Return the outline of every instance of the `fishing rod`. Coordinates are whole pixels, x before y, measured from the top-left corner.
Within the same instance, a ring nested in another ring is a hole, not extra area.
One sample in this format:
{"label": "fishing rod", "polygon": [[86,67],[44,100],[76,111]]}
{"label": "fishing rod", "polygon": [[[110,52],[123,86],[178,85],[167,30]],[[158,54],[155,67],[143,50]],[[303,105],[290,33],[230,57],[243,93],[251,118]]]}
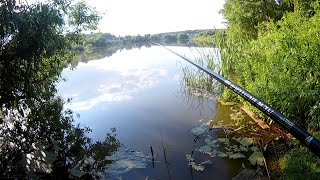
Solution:
{"label": "fishing rod", "polygon": [[309,149],[317,156],[320,158],[320,143],[318,139],[317,139],[305,130],[296,124],[291,121],[281,113],[266,103],[256,97],[241,87],[208,68],[203,66],[184,56],[158,43],[153,43],[160,46],[166,49],[180,57],[198,68],[205,72],[209,75],[214,78],[218,81],[249,102],[254,106],[267,115],[273,120],[290,133],[303,144]]}

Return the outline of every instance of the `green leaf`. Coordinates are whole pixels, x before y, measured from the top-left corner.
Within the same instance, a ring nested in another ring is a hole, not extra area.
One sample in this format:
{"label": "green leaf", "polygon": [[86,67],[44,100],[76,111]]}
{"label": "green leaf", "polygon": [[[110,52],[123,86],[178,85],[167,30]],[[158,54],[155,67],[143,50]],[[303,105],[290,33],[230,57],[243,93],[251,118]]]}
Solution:
{"label": "green leaf", "polygon": [[189,162],[193,162],[194,161],[194,157],[193,159],[192,156],[188,154],[186,154],[186,157]]}
{"label": "green leaf", "polygon": [[240,153],[236,153],[234,154],[230,154],[229,157],[231,159],[236,159],[242,158],[246,157],[242,154]]}
{"label": "green leaf", "polygon": [[204,167],[200,164],[196,164],[195,162],[189,162],[189,164],[187,165],[189,165],[194,169],[198,171],[204,171]]}
{"label": "green leaf", "polygon": [[261,166],[263,165],[264,159],[263,154],[262,152],[254,151],[252,155],[250,156],[248,160],[249,160],[252,165],[256,165],[257,164]]}
{"label": "green leaf", "polygon": [[253,144],[253,138],[249,138],[245,137],[246,138],[242,138],[239,142],[240,144],[244,146],[248,146],[252,144]]}
{"label": "green leaf", "polygon": [[316,167],[315,172],[320,173],[320,163],[319,161],[316,165]]}

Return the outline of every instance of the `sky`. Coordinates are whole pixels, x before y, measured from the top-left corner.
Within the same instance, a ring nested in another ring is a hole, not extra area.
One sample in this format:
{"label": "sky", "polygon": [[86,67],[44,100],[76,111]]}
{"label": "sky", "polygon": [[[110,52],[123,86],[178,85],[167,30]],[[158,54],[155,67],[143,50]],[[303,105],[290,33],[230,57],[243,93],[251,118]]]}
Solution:
{"label": "sky", "polygon": [[107,32],[118,36],[133,35],[141,34],[139,35],[187,30],[202,29],[208,29],[221,28],[225,27],[223,18],[219,11],[223,6],[224,0],[149,0],[87,0],[88,4],[97,8],[98,11],[104,14],[99,26],[99,30],[102,32]]}

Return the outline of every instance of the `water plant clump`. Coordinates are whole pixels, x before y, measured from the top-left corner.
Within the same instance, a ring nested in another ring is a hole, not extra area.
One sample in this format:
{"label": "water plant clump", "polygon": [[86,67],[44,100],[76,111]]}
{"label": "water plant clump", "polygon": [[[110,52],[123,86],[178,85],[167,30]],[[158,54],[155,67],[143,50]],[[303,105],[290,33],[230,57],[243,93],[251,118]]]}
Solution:
{"label": "water plant clump", "polygon": [[104,172],[108,175],[114,177],[114,176],[118,176],[131,170],[136,168],[140,169],[142,168],[146,168],[147,164],[147,162],[151,161],[151,156],[148,156],[141,152],[137,151],[120,150],[110,156],[107,156],[106,159],[112,161],[112,163],[106,165],[105,168]]}
{"label": "water plant clump", "polygon": [[[222,133],[220,135],[213,133],[219,131],[219,129],[227,129],[227,127],[223,126],[216,125],[210,126],[210,120],[208,123],[204,123],[197,126],[190,131],[197,136],[201,135],[205,137],[204,144],[198,148],[193,149],[196,151],[207,155],[211,158],[218,157],[232,159],[243,159],[247,158],[252,165],[256,165],[263,166],[264,160],[263,154],[260,150],[254,143],[254,139],[251,137],[238,137],[234,136],[230,137],[221,137]],[[202,163],[195,163],[195,158],[190,155],[186,155],[188,161],[190,166],[194,169],[198,171],[203,171],[204,167]],[[221,132],[227,132],[225,130]],[[232,131],[231,129],[227,131]]]}

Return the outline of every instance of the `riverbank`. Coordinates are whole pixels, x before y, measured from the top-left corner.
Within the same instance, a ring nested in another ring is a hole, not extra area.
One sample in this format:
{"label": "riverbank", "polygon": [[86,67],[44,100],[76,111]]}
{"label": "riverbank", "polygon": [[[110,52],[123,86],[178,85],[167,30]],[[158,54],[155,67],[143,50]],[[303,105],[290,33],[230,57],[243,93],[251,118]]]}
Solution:
{"label": "riverbank", "polygon": [[[221,102],[224,104],[228,104],[233,106],[237,106],[245,116],[250,117],[251,121],[247,118],[245,122],[241,122],[243,123],[252,124],[253,121],[255,125],[250,127],[252,128],[246,130],[245,127],[235,127],[233,123],[229,123],[222,122],[224,126],[229,127],[236,128],[238,138],[239,137],[244,136],[254,139],[254,144],[260,149],[263,154],[263,163],[256,167],[256,171],[262,175],[271,179],[319,179],[319,175],[317,172],[316,174],[318,158],[306,148],[299,145],[299,142],[289,133],[278,125],[274,123],[269,125],[264,122],[261,122],[258,117],[255,113],[247,109],[242,107],[238,104],[227,102],[229,103]],[[245,118],[239,115],[235,118],[238,121]],[[235,116],[231,114],[231,119]]]}
{"label": "riverbank", "polygon": [[[215,46],[220,49],[219,54],[221,61],[219,65],[219,73],[279,111],[295,123],[319,139],[320,129],[320,86],[319,79],[320,65],[319,56],[320,36],[314,36],[320,34],[320,7],[318,1],[273,1],[255,2],[247,1],[243,3],[236,1],[226,0],[224,6],[221,11],[229,25],[225,30],[209,37],[214,38]],[[270,161],[271,177],[275,179],[320,179],[320,162],[318,158],[295,139],[290,139],[288,142],[272,145],[266,157],[267,161]],[[248,108],[266,122],[274,124],[270,118],[228,89],[221,87],[220,91],[221,97],[228,101],[234,101]],[[210,90],[211,81],[206,85]]]}

